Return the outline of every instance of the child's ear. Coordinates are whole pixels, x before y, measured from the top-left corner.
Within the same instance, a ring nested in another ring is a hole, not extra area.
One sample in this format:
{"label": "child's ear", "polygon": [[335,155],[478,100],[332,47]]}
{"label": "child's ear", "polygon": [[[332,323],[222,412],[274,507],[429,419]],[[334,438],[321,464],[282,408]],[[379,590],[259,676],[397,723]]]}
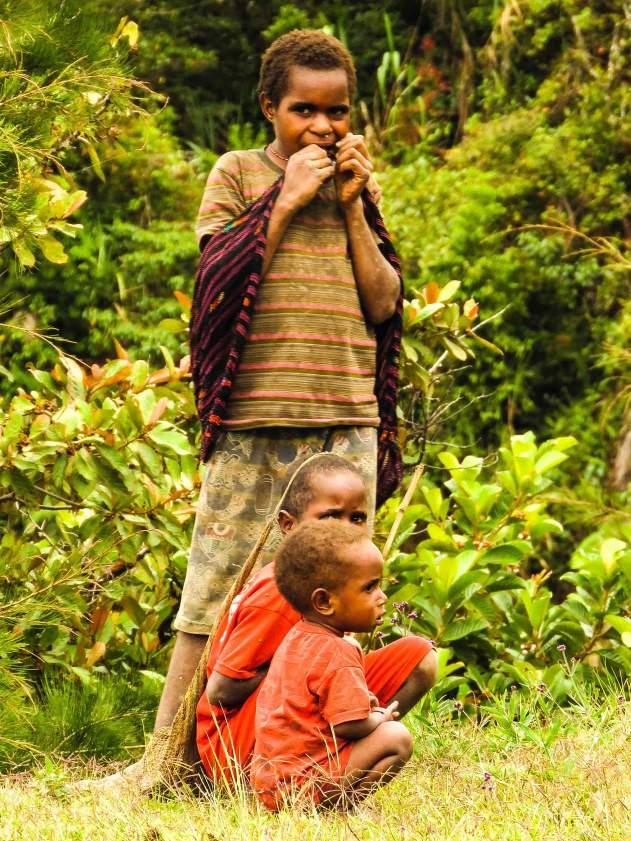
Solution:
{"label": "child's ear", "polygon": [[279,527],[282,533],[286,534],[291,531],[293,527],[298,523],[296,517],[287,512],[287,511],[283,509],[279,512],[277,520]]}
{"label": "child's ear", "polygon": [[259,103],[263,114],[267,120],[271,122],[275,115],[275,109],[274,105],[272,101],[265,93],[261,93],[259,97]]}
{"label": "child's ear", "polygon": [[312,592],[311,600],[312,606],[317,613],[324,616],[329,616],[335,611],[330,592],[323,588],[318,588]]}

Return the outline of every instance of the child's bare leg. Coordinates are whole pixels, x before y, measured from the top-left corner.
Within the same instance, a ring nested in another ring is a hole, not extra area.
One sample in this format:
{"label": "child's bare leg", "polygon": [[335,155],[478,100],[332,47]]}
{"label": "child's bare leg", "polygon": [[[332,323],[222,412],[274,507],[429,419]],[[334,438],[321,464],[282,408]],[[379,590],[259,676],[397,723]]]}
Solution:
{"label": "child's bare leg", "polygon": [[408,678],[394,695],[387,701],[388,705],[394,701],[399,703],[398,709],[400,717],[406,715],[431,688],[436,683],[438,663],[436,651],[430,650],[414,669]]}
{"label": "child's bare leg", "polygon": [[180,704],[196,670],[205,647],[208,637],[204,635],[191,634],[186,632],[178,631],[174,647],[156,717],[155,726],[156,730],[171,726]]}
{"label": "child's bare leg", "polygon": [[376,786],[386,784],[399,772],[409,759],[412,753],[412,736],[403,724],[395,721],[389,721],[383,723],[367,736],[357,741],[352,748],[344,777],[341,781],[341,790],[327,796],[324,801],[325,805],[342,804],[347,797],[352,802],[365,798]]}

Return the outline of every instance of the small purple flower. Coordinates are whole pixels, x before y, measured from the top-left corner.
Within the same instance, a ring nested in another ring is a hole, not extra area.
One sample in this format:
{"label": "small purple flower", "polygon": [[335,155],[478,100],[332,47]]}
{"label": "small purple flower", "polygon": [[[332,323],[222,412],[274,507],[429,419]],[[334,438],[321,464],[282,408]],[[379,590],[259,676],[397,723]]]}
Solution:
{"label": "small purple flower", "polygon": [[562,643],[557,646],[557,650],[560,652],[565,652],[566,650],[566,645]]}
{"label": "small purple flower", "polygon": [[416,611],[412,611],[408,614],[408,618],[412,620],[416,619],[418,618],[418,614]]}
{"label": "small purple flower", "polygon": [[491,774],[486,770],[483,775],[483,782],[481,786],[482,789],[491,791],[494,787],[494,783],[493,783]]}
{"label": "small purple flower", "polygon": [[539,693],[542,694],[546,692],[547,688],[546,684],[542,683],[539,683],[536,688]]}
{"label": "small purple flower", "polygon": [[391,618],[391,624],[393,625],[397,625],[400,623],[400,619],[398,614],[394,612]]}
{"label": "small purple flower", "polygon": [[461,702],[459,701],[455,701],[454,705],[454,709],[459,712],[461,712],[464,708]]}
{"label": "small purple flower", "polygon": [[375,635],[377,637],[375,638],[381,639],[384,637],[384,633],[382,631],[378,630]]}
{"label": "small purple flower", "polygon": [[489,782],[491,780],[491,776],[490,772],[486,771],[485,771],[483,776],[485,782]]}

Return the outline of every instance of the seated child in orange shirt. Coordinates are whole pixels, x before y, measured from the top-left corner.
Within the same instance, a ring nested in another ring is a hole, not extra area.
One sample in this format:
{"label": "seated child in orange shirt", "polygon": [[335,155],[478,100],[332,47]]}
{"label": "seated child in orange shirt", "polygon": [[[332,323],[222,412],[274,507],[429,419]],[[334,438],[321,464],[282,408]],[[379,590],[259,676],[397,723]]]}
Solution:
{"label": "seated child in orange shirt", "polygon": [[[336,804],[363,799],[371,789],[392,779],[412,755],[412,738],[405,726],[396,720],[415,700],[392,698],[410,674],[411,666],[402,639],[364,657],[358,647],[344,639],[345,632],[370,632],[382,619],[387,599],[380,586],[383,573],[383,557],[364,531],[346,523],[327,521],[304,523],[291,532],[278,551],[275,561],[276,584],[291,606],[303,616],[279,645],[257,698],[256,715],[256,739],[251,769],[251,785],[262,802],[272,811],[301,802]],[[429,641],[412,638],[431,650]]]}
{"label": "seated child in orange shirt", "polygon": [[[216,636],[207,665],[208,683],[197,709],[197,747],[207,774],[215,781],[233,786],[248,772],[255,740],[254,723],[257,694],[264,683],[270,660],[287,633],[301,619],[300,615],[279,592],[274,577],[274,565],[270,564],[252,577],[235,599]],[[311,521],[337,520],[353,524],[367,535],[367,494],[360,472],[354,464],[336,454],[325,454],[303,467],[289,490],[279,517],[280,529],[287,534],[298,524]],[[376,693],[390,700],[395,694],[404,713],[435,683],[436,658],[429,642],[417,637],[406,637],[382,650],[398,652],[389,659],[379,656],[381,652],[371,652],[366,658],[366,672],[369,684],[381,690]]]}

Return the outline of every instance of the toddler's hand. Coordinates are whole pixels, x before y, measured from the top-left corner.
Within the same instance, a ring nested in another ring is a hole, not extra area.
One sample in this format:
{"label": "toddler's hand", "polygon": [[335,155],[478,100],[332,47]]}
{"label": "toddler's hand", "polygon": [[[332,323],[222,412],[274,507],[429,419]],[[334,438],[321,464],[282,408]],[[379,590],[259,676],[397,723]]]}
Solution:
{"label": "toddler's hand", "polygon": [[336,144],[337,149],[335,175],[335,179],[339,204],[344,208],[350,207],[359,197],[362,191],[367,185],[373,170],[373,165],[370,159],[363,136],[349,133]]}
{"label": "toddler's hand", "polygon": [[285,179],[281,193],[282,198],[290,205],[293,210],[298,210],[308,204],[314,197],[324,182],[334,174],[335,167],[324,149],[314,144],[301,149],[290,157],[286,168]]}
{"label": "toddler's hand", "polygon": [[394,700],[391,704],[384,708],[379,707],[372,711],[378,711],[383,712],[383,722],[399,719],[399,714],[398,710],[399,702]]}

